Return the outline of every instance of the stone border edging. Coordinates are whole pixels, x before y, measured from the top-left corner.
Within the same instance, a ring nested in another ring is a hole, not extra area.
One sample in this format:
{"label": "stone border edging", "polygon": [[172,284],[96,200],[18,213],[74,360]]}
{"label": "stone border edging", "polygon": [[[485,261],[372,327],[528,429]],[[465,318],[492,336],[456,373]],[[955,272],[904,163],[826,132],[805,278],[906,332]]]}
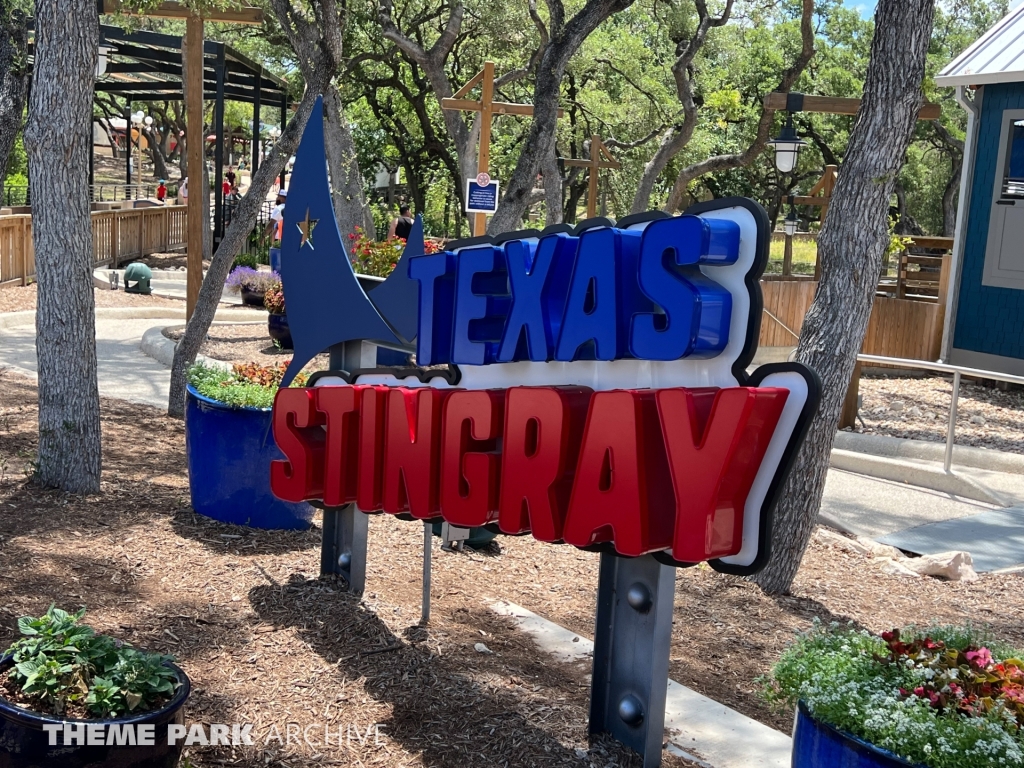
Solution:
{"label": "stone border edging", "polygon": [[[878,457],[914,459],[943,463],[945,454],[945,445],[941,443],[841,431],[837,433],[834,447],[846,451],[867,454]],[[955,445],[953,451],[953,461],[954,465],[1007,473],[1024,475],[1024,455],[977,447]]]}
{"label": "stone border edging", "polygon": [[1002,507],[1008,506],[1003,500],[969,478],[954,471],[946,473],[941,465],[934,467],[922,463],[918,460],[882,457],[834,448],[830,460],[830,467],[863,475],[933,490]]}
{"label": "stone border edging", "polygon": [[[184,328],[183,324],[177,325],[155,326],[147,330],[143,335],[140,346],[143,353],[169,368],[172,366],[176,342],[164,335],[164,331],[173,328]],[[202,355],[198,355],[195,362],[201,362],[208,366],[230,370],[231,364]],[[215,321],[215,324],[262,324],[260,320],[225,321]]]}

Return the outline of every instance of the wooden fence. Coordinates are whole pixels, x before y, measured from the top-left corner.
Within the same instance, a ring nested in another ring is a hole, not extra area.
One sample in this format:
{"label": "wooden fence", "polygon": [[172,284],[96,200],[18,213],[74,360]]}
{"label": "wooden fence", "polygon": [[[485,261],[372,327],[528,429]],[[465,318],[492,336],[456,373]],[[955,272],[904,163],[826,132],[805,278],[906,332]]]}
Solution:
{"label": "wooden fence", "polygon": [[[862,351],[866,354],[933,361],[939,358],[944,318],[949,259],[942,261],[941,273],[935,279],[936,297],[892,298],[882,295],[876,295]],[[791,347],[796,346],[804,318],[812,303],[818,285],[816,281],[802,280],[769,279],[761,281],[764,304],[759,342],[761,347]]]}
{"label": "wooden fence", "polygon": [[[93,267],[110,266],[115,268],[126,261],[155,253],[185,248],[187,233],[187,208],[181,205],[92,212],[93,249]],[[25,285],[35,276],[34,248],[32,238],[32,216],[25,214],[0,216],[0,286]]]}

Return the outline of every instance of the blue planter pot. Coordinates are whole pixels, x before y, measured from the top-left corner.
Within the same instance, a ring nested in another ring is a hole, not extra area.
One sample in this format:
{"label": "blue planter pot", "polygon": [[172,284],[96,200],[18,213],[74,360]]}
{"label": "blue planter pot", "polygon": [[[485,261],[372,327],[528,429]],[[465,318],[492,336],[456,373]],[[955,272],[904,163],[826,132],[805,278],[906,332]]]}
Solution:
{"label": "blue planter pot", "polygon": [[185,419],[186,443],[192,506],[197,513],[223,522],[263,529],[307,529],[315,511],[309,504],[284,502],[273,496],[270,486],[270,461],[285,458],[276,445],[271,429],[271,411],[257,408],[235,408],[207,398],[188,385]]}
{"label": "blue planter pot", "polygon": [[[174,664],[167,664],[175,671],[180,685],[171,700],[161,709],[121,718],[106,720],[65,720],[57,716],[40,714],[21,708],[0,697],[0,768],[137,768],[173,768],[178,764],[183,747],[183,738],[174,745],[168,745],[167,731],[170,724],[184,724],[183,706],[190,693],[190,683],[184,672]],[[110,725],[134,725],[151,724],[155,726],[152,745],[126,745],[94,746],[71,744],[64,746],[62,732],[57,732],[55,745],[49,746],[49,734],[42,729],[45,725],[65,722]],[[8,656],[0,660],[0,673],[4,673],[12,664]]]}
{"label": "blue planter pot", "polygon": [[271,270],[281,274],[281,248],[269,248],[269,262]]}
{"label": "blue planter pot", "polygon": [[268,314],[268,333],[272,339],[276,340],[280,344],[281,348],[289,350],[293,349],[293,343],[286,314]]}
{"label": "blue planter pot", "polygon": [[798,705],[793,735],[792,768],[923,768],[849,734],[816,720],[801,700]]}

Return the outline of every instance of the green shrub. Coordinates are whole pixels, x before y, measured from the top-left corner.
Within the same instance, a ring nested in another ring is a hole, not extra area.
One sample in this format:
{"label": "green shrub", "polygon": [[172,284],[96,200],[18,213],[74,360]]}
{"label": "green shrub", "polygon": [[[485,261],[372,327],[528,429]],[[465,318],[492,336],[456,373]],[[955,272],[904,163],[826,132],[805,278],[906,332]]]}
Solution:
{"label": "green shrub", "polygon": [[[188,382],[203,396],[234,407],[271,408],[290,359],[275,365],[265,366],[255,363],[237,364],[229,371],[199,363],[189,369]],[[308,376],[300,373],[293,382],[293,386],[304,386]]]}
{"label": "green shrub", "polygon": [[256,254],[249,252],[243,252],[238,254],[235,258],[232,266],[232,270],[237,267],[242,266],[256,269],[260,263],[259,258]]}
{"label": "green shrub", "polygon": [[178,684],[175,671],[165,664],[173,657],[138,650],[107,635],[96,634],[91,627],[79,623],[85,612],[84,608],[73,615],[53,606],[40,618],[24,617],[17,621],[21,638],[13,643],[7,651],[13,655],[14,666],[7,674],[7,682],[27,697],[33,709],[46,714],[82,716],[107,719],[158,708],[172,698]]}

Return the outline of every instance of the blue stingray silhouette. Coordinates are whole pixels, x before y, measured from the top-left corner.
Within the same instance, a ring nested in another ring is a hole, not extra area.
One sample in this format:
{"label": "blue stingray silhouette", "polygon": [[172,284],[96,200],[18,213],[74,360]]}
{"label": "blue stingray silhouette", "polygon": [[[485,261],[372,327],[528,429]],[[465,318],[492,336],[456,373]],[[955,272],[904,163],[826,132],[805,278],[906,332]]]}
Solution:
{"label": "blue stingray silhouette", "polygon": [[[298,372],[318,354],[341,341],[364,340],[397,345],[402,343],[358,283],[339,231],[332,205],[325,154],[322,98],[317,98],[297,152],[284,215],[284,230],[281,248],[281,270],[289,325],[294,345],[294,354],[280,386],[288,386]],[[418,298],[417,293],[411,301],[414,315]],[[397,291],[391,287],[385,298]],[[374,292],[384,289],[386,284],[381,284]]]}
{"label": "blue stingray silhouette", "polygon": [[418,282],[409,277],[408,270],[410,259],[424,255],[425,251],[422,218],[417,214],[403,253],[395,268],[384,281],[368,293],[370,299],[395,332],[406,342],[411,344],[417,335],[418,325],[418,305],[419,297]]}

